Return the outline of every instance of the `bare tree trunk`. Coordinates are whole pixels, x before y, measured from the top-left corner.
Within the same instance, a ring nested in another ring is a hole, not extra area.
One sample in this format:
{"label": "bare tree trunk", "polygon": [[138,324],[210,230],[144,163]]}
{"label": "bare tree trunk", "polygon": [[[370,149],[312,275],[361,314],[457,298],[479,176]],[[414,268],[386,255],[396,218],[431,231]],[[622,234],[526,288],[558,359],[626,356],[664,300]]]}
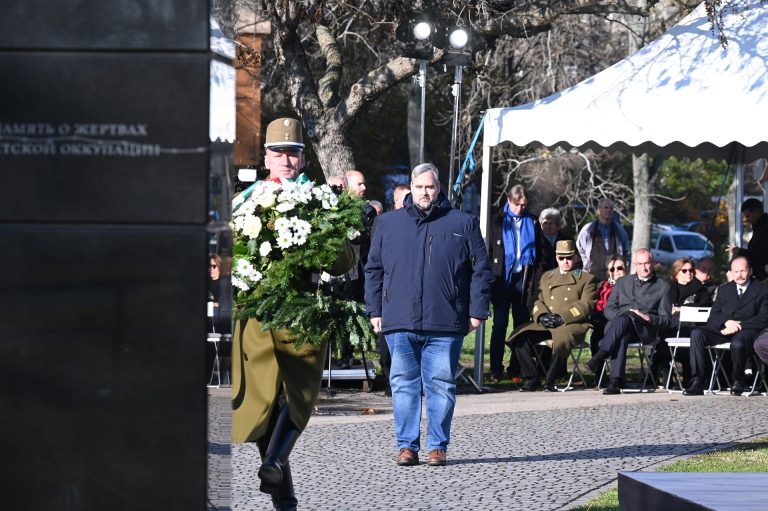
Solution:
{"label": "bare tree trunk", "polygon": [[[655,182],[650,174],[647,154],[636,155],[632,157],[635,203],[632,248],[633,253],[637,249],[650,247],[651,222],[653,208],[651,197],[655,191]],[[641,16],[628,15],[627,24],[630,29],[629,35],[628,54],[631,55],[644,45],[647,32],[647,19]],[[635,7],[645,8],[646,0],[636,0]]]}
{"label": "bare tree trunk", "polygon": [[315,151],[320,165],[326,178],[335,175],[343,175],[346,171],[356,169],[356,163],[352,149],[348,141],[348,137],[344,134],[342,129],[335,125],[331,122],[324,127],[324,136],[313,140],[313,147]]}
{"label": "bare tree trunk", "polygon": [[648,158],[647,153],[639,156],[633,155],[632,159],[633,165],[634,199],[634,215],[632,245],[632,251],[642,248],[650,248],[651,221],[653,208],[650,198],[654,191],[656,180],[652,181],[649,172]]}

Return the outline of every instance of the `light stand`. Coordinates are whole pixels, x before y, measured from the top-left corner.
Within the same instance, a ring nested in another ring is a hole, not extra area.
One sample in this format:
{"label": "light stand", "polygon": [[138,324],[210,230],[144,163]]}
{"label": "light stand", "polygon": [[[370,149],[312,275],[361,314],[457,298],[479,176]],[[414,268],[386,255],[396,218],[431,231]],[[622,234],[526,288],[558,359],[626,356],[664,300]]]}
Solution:
{"label": "light stand", "polygon": [[427,60],[422,59],[420,62],[418,82],[421,89],[420,116],[419,154],[419,164],[424,162],[425,117],[426,101],[426,87],[427,79],[426,75],[427,71]]}
{"label": "light stand", "polygon": [[453,203],[455,199],[456,192],[454,187],[456,155],[458,120],[461,98],[461,84],[462,80],[463,66],[456,65],[455,69],[454,78],[454,83],[452,86],[452,93],[454,97],[454,101],[452,125],[452,131],[450,151],[449,172],[449,200]]}

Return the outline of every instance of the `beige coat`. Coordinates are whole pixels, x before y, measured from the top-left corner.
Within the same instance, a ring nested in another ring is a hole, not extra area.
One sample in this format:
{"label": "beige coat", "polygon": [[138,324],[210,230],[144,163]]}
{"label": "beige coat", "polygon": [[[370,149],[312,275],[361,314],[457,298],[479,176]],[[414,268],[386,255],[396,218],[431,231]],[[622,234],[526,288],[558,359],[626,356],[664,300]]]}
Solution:
{"label": "beige coat", "polygon": [[[561,275],[559,268],[544,272],[540,282],[538,297],[533,306],[531,314],[533,321],[514,330],[506,342],[511,346],[515,339],[522,334],[531,331],[542,332],[547,331],[551,332],[553,343],[553,354],[567,357],[573,347],[584,340],[587,332],[590,328],[589,316],[594,309],[596,298],[595,290],[597,282],[594,276],[587,272],[576,270]],[[538,323],[539,316],[549,313],[558,314],[564,319],[564,324],[554,329],[548,329]]]}

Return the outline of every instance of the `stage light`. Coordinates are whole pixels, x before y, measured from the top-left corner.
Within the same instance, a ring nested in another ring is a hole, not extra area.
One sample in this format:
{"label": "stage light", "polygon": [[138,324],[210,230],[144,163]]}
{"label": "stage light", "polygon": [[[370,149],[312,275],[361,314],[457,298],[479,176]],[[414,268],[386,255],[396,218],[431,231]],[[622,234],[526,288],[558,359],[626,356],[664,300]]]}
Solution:
{"label": "stage light", "polygon": [[463,50],[467,44],[469,40],[469,35],[466,29],[462,27],[451,27],[454,29],[448,33],[448,40],[451,47],[456,50]]}
{"label": "stage light", "polygon": [[432,25],[426,21],[422,21],[415,24],[412,31],[413,35],[416,39],[420,41],[427,41],[432,33]]}
{"label": "stage light", "polygon": [[425,60],[431,60],[435,47],[440,48],[444,41],[444,32],[438,24],[434,15],[430,13],[419,12],[409,14],[400,21],[396,30],[396,38],[404,44],[404,48],[402,52],[405,56]]}

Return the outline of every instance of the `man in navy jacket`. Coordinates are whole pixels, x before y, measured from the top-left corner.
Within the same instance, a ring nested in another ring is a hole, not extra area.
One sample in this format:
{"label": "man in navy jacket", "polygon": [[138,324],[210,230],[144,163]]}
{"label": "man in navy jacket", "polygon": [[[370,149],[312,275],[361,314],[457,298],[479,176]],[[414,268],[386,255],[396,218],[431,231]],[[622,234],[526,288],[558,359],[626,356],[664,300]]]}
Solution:
{"label": "man in navy jacket", "polygon": [[411,194],[406,196],[403,209],[386,213],[377,218],[366,268],[365,288],[366,310],[375,331],[384,333],[391,353],[390,383],[392,390],[396,442],[399,449],[397,465],[417,465],[420,446],[421,394],[423,384],[427,413],[426,445],[429,451],[428,464],[435,466],[445,465],[455,400],[455,375],[464,336],[479,326],[489,315],[490,288],[492,281],[485,245],[480,232],[477,218],[453,208],[440,190],[437,167],[430,163],[423,163],[414,168],[411,175]]}

